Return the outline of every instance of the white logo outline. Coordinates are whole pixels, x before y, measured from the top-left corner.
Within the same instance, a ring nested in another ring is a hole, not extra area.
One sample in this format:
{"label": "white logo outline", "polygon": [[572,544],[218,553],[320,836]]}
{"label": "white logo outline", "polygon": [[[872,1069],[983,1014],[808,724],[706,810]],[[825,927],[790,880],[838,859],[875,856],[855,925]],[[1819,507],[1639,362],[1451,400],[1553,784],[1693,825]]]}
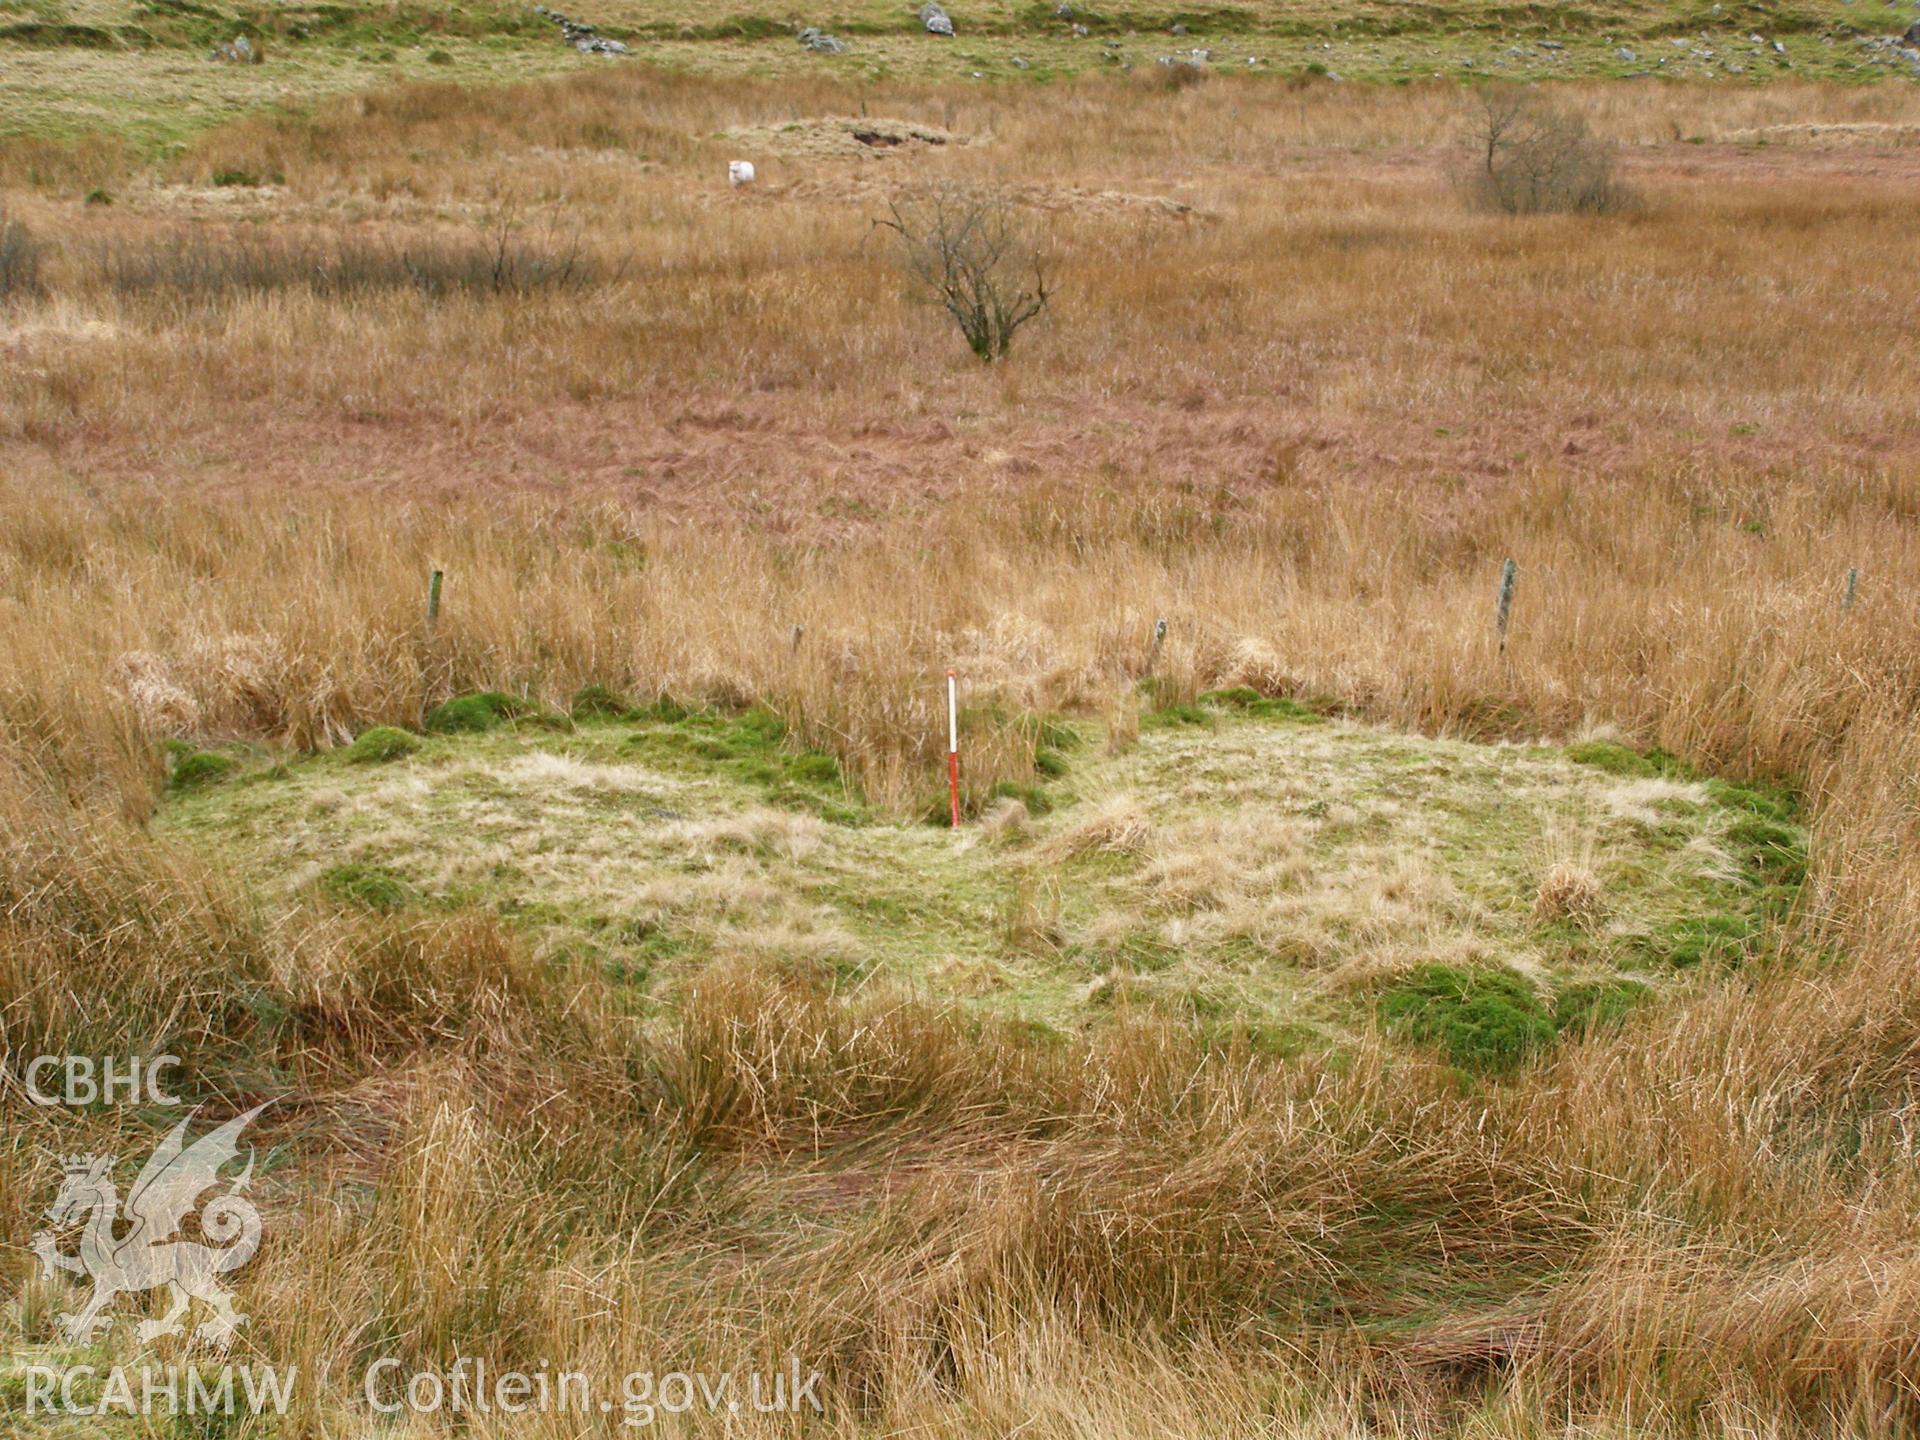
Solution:
{"label": "white logo outline", "polygon": [[195,1328],[192,1339],[225,1352],[235,1331],[251,1317],[234,1309],[233,1296],[218,1280],[246,1265],[258,1251],[262,1226],[257,1210],[244,1194],[251,1180],[256,1156],[250,1145],[244,1171],[199,1210],[199,1232],[208,1243],[180,1238],[181,1225],[203,1193],[222,1182],[218,1171],[240,1155],[240,1136],[271,1100],[235,1118],[189,1145],[185,1136],[198,1108],[175,1126],[144,1164],[127,1195],[124,1218],[132,1227],[123,1237],[114,1237],[122,1206],[112,1179],[113,1155],[83,1154],[63,1158],[63,1184],[45,1219],[58,1228],[85,1221],[78,1255],[62,1254],[53,1230],[36,1233],[31,1246],[48,1280],[62,1273],[89,1276],[94,1292],[80,1311],[59,1316],[62,1333],[72,1343],[90,1342],[117,1296],[167,1288],[172,1296],[170,1309],[161,1319],[142,1321],[135,1332],[140,1343],[183,1333],[181,1318],[197,1298],[215,1313]]}

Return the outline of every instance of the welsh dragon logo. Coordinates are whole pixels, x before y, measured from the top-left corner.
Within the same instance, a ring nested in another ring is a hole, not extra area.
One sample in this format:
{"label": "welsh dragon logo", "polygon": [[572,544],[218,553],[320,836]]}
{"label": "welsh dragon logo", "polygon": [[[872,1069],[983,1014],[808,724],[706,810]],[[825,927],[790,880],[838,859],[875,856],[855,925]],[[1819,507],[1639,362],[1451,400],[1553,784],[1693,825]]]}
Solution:
{"label": "welsh dragon logo", "polygon": [[[199,1210],[199,1233],[207,1243],[181,1238],[181,1226],[203,1193],[221,1183],[219,1170],[239,1156],[241,1133],[265,1108],[263,1104],[187,1145],[191,1114],[173,1129],[143,1166],[127,1197],[123,1217],[110,1155],[78,1155],[63,1159],[64,1181],[46,1220],[58,1228],[86,1221],[77,1257],[60,1253],[53,1231],[36,1234],[31,1246],[49,1280],[59,1272],[90,1276],[95,1289],[82,1310],[59,1317],[63,1334],[74,1343],[89,1342],[116,1297],[165,1287],[171,1292],[171,1306],[163,1318],[141,1322],[135,1334],[142,1343],[183,1333],[181,1318],[195,1298],[212,1308],[213,1315],[195,1328],[194,1339],[223,1350],[248,1316],[238,1312],[219,1278],[248,1264],[259,1248],[262,1222],[244,1193],[253,1175],[254,1154],[250,1146],[244,1171]],[[122,1237],[114,1233],[122,1217],[131,1226]]]}

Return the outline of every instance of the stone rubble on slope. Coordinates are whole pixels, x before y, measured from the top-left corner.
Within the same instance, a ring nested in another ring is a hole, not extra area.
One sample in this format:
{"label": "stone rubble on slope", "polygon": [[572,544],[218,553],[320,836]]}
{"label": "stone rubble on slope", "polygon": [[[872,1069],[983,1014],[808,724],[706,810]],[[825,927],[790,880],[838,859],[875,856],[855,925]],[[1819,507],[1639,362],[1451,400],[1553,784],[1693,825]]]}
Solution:
{"label": "stone rubble on slope", "polygon": [[799,43],[809,51],[828,54],[842,54],[846,52],[846,45],[833,35],[822,32],[818,28],[809,26],[799,32],[797,38]]}
{"label": "stone rubble on slope", "polygon": [[216,45],[210,54],[209,58],[216,61],[241,64],[261,64],[261,52],[256,50],[246,35],[239,35],[232,41]]}
{"label": "stone rubble on slope", "polygon": [[578,22],[555,10],[541,5],[535,7],[535,13],[558,24],[561,29],[563,42],[580,53],[610,56],[629,54],[629,47],[623,42],[599,36],[594,26]]}

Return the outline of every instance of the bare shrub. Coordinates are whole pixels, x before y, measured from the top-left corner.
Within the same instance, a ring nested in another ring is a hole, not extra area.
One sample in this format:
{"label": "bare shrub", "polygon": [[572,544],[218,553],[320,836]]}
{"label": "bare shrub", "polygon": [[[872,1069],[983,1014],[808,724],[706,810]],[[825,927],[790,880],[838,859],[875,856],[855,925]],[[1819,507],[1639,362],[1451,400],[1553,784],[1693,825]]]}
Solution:
{"label": "bare shrub", "polygon": [[0,303],[14,298],[36,296],[42,289],[40,270],[43,246],[24,226],[10,218],[4,208],[0,208]]}
{"label": "bare shrub", "polygon": [[1017,214],[1013,201],[1004,194],[949,183],[889,202],[889,217],[875,223],[895,232],[910,289],[918,296],[941,306],[959,327],[975,355],[988,364],[1007,356],[1015,331],[1044,312],[1052,296],[1043,258]]}
{"label": "bare shrub", "polygon": [[1520,87],[1500,86],[1480,91],[1482,111],[1476,122],[1474,161],[1464,179],[1469,196],[1483,208],[1509,214],[1570,213],[1614,213],[1629,204],[1630,192],[1616,179],[1614,146],[1593,135],[1584,116],[1559,109],[1537,93]]}

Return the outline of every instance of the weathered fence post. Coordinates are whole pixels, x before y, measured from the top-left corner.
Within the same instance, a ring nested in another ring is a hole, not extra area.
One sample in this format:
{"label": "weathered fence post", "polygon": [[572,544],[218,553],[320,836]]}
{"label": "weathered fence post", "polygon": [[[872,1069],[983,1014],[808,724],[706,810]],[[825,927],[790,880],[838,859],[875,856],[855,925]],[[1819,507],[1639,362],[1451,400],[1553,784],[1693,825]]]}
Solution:
{"label": "weathered fence post", "polygon": [[1167,632],[1168,624],[1166,618],[1158,618],[1155,623],[1151,645],[1142,679],[1149,679],[1153,677],[1157,662]]}
{"label": "weathered fence post", "polygon": [[1510,556],[1504,561],[1497,605],[1496,623],[1500,649],[1503,653],[1507,639],[1513,599],[1517,583],[1517,565]]}
{"label": "weathered fence post", "polygon": [[426,617],[426,628],[430,636],[434,633],[440,615],[443,572],[440,568],[436,568],[431,571],[429,584]]}

